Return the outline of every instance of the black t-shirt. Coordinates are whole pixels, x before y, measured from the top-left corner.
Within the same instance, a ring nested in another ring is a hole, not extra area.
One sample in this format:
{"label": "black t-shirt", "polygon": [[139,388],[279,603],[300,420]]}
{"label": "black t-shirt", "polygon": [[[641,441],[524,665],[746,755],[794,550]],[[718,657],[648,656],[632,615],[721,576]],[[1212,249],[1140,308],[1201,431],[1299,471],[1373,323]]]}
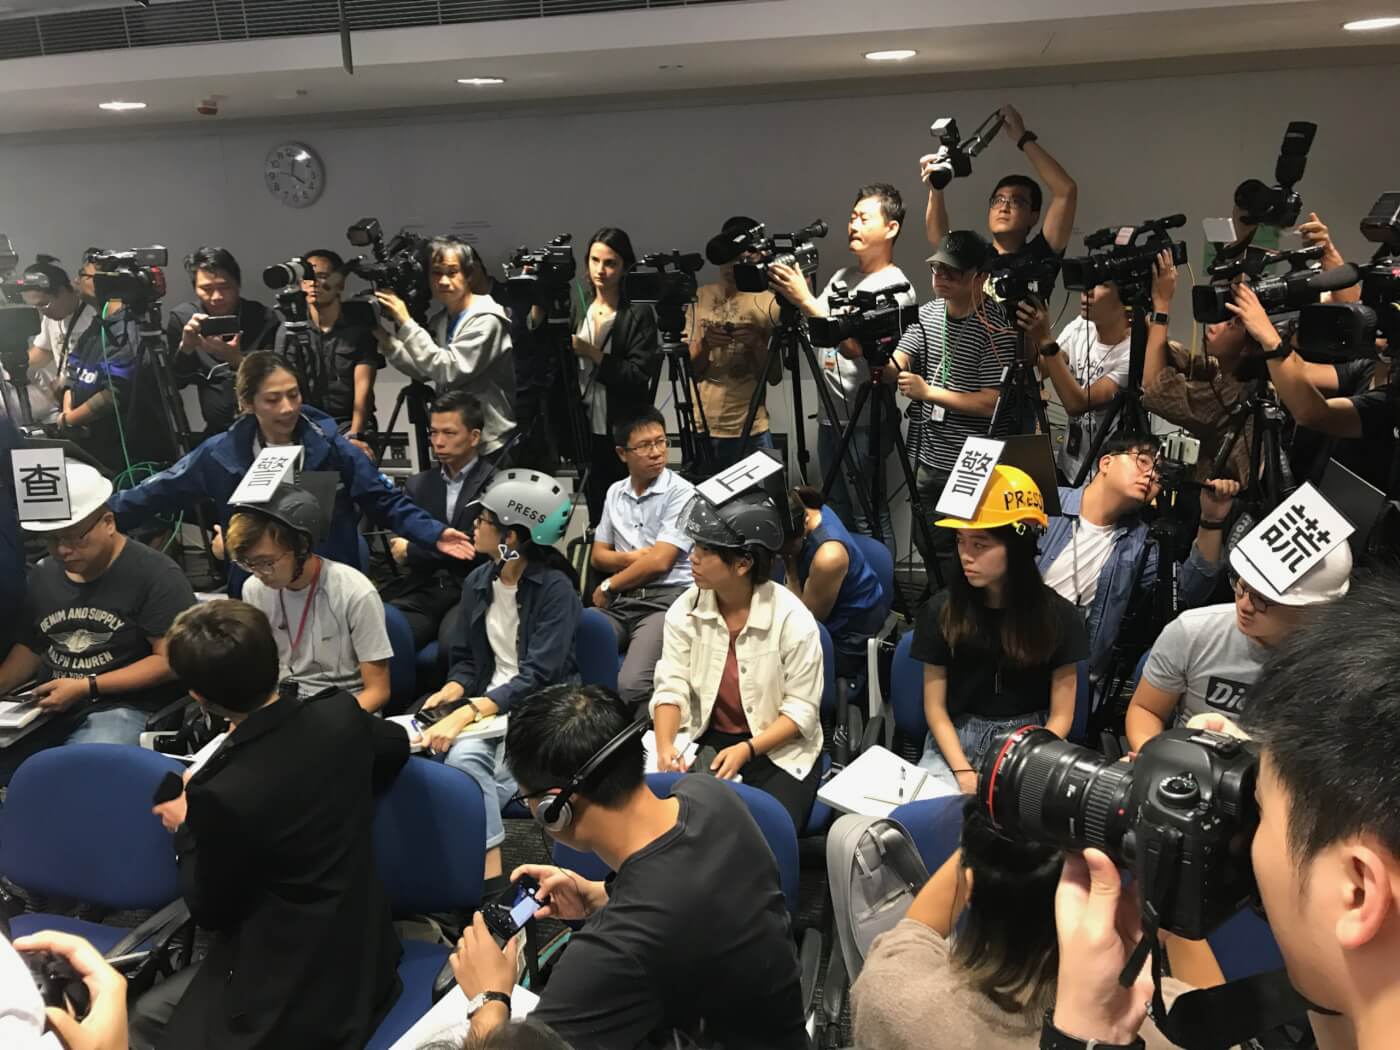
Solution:
{"label": "black t-shirt", "polygon": [[[354,375],[357,365],[368,364],[379,370],[385,363],[379,352],[372,328],[350,322],[342,314],[328,332],[323,332],[313,323],[310,330],[311,347],[318,356],[325,374],[325,392],[318,402],[308,399],[307,403],[319,408],[341,423],[348,423],[352,418],[354,403]],[[284,325],[278,325],[273,342],[273,350],[285,356],[288,333]],[[373,395],[367,411],[373,417]]]}
{"label": "black t-shirt", "polygon": [[[198,399],[208,435],[221,432],[231,425],[238,413],[234,387],[237,368],[199,351],[192,353],[180,353],[179,348],[184,327],[195,314],[204,312],[203,306],[196,302],[186,302],[173,307],[168,315],[166,334],[174,370],[181,377],[195,380],[198,385]],[[240,322],[240,351],[245,354],[268,347],[277,322],[276,317],[260,302],[241,298],[236,312]]]}
{"label": "black t-shirt", "polygon": [[625,861],[610,884],[609,902],[575,933],[532,1016],[549,1026],[577,1050],[615,1050],[673,1043],[657,1041],[673,1028],[693,1033],[702,1017],[709,1037],[731,1050],[799,1050],[808,1046],[803,1024],[799,969],[776,862],[762,834],[734,789],[710,777],[692,774],[679,780],[672,795],[681,802],[677,825]]}
{"label": "black t-shirt", "polygon": [[946,704],[950,715],[968,714],[989,719],[1003,719],[1045,711],[1049,709],[1051,673],[1056,669],[1087,658],[1088,644],[1084,620],[1072,604],[1052,591],[1049,595],[1059,640],[1048,661],[1035,667],[1020,667],[1003,660],[1000,649],[1001,610],[982,609],[980,629],[975,640],[961,643],[955,654],[948,646],[939,624],[939,616],[949,597],[946,590],[932,597],[917,620],[910,655],[921,662],[947,668]]}
{"label": "black t-shirt", "polygon": [[1363,439],[1388,439],[1393,438],[1400,413],[1400,399],[1392,406],[1386,388],[1376,390],[1367,390],[1350,398],[1360,418]]}
{"label": "black t-shirt", "polygon": [[[164,636],[179,613],[196,602],[189,582],[170,558],[136,541],[128,540],[115,560],[97,580],[80,583],[69,579],[60,560],[50,555],[39,562],[30,574],[25,632],[19,641],[42,658],[52,677],[85,677],[127,667],[153,653],[149,639]],[[173,685],[139,693],[123,693],[107,698],[111,703],[157,711],[176,689]]]}

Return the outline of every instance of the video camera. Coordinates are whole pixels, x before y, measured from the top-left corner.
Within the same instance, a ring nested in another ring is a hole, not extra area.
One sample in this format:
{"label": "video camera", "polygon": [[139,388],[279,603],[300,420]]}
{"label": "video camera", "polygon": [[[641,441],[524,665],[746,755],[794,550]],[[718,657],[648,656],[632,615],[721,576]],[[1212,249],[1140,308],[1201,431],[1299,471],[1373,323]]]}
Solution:
{"label": "video camera", "polygon": [[1296,224],[1302,205],[1301,196],[1293,189],[1304,173],[1308,154],[1317,130],[1317,125],[1309,122],[1296,121],[1289,123],[1285,132],[1275,170],[1276,185],[1271,187],[1256,179],[1248,179],[1238,187],[1235,194],[1236,204],[1241,208],[1243,220],[1252,225],[1269,225],[1279,227],[1290,227]]}
{"label": "video camera", "polygon": [[504,265],[508,298],[516,304],[545,306],[567,297],[569,283],[576,277],[577,267],[572,246],[572,234],[566,233],[554,237],[541,248],[532,250],[525,246],[518,247]]}
{"label": "video camera", "polygon": [[926,178],[934,189],[942,190],[955,178],[962,178],[971,174],[971,159],[981,153],[1006,123],[999,109],[985,119],[964,143],[955,119],[950,117],[939,118],[930,125],[930,133],[940,144],[940,159],[932,165]]}
{"label": "video camera", "polygon": [[1065,741],[1042,727],[1027,726],[1012,732],[1001,746],[989,749],[979,772],[978,797],[998,829],[1007,836],[1075,851],[1090,847],[1101,849],[1122,867],[1132,869],[1142,900],[1146,928],[1149,908],[1156,927],[1196,941],[1241,909],[1256,893],[1249,848],[1259,819],[1254,790],[1259,761],[1253,744],[1217,732],[1170,729],[1145,744],[1133,762],[1121,762]]}
{"label": "video camera", "polygon": [[1154,261],[1159,253],[1169,249],[1174,263],[1179,266],[1187,262],[1187,248],[1184,242],[1171,240],[1166,231],[1184,226],[1186,219],[1181,213],[1147,221],[1136,226],[1107,227],[1085,236],[1084,243],[1090,254],[1084,257],[1066,258],[1061,261],[1061,272],[1066,290],[1083,291],[1107,282],[1116,283],[1121,301],[1128,304],[1150,289]]}
{"label": "video camera", "polygon": [[798,269],[809,283],[814,279],[819,265],[819,252],[813,241],[827,237],[830,228],[825,221],[819,219],[792,233],[766,236],[766,226],[761,224],[735,238],[736,244],[742,244],[741,252],[759,255],[757,260],[736,262],[734,266],[735,285],[740,291],[759,293],[769,290],[770,268],[774,263]]}
{"label": "video camera", "polygon": [[1016,304],[1032,300],[1042,304],[1048,303],[1060,271],[1060,261],[1056,259],[1038,259],[1025,253],[1005,256],[999,256],[992,261],[991,282],[997,296],[1007,307],[1009,316],[1014,318]]}
{"label": "video camera", "polygon": [[294,285],[298,286],[314,276],[314,268],[305,258],[295,258],[283,263],[274,264],[265,268],[262,275],[265,286],[270,289],[275,290]]}
{"label": "video camera", "polygon": [[353,247],[371,247],[374,262],[360,256],[346,262],[345,272],[356,275],[369,282],[374,290],[391,292],[402,300],[412,316],[421,321],[426,317],[431,300],[429,277],[428,242],[425,238],[402,230],[385,244],[380,220],[371,217],[362,219],[347,229],[347,240]]}
{"label": "video camera", "polygon": [[[1264,276],[1250,282],[1250,286],[1269,315],[1290,312],[1318,302],[1322,293],[1351,286],[1359,279],[1356,267],[1348,265],[1325,271],[1316,264],[1322,250],[1322,246],[1312,246],[1295,251],[1278,253],[1263,260],[1262,266],[1250,265],[1251,270],[1285,263],[1291,267],[1287,273]],[[1226,307],[1235,300],[1231,278],[1246,271],[1242,260],[1213,266],[1210,272],[1213,277],[1225,277],[1210,284],[1192,287],[1193,318],[1198,322],[1209,324],[1227,322],[1234,316]]]}
{"label": "video camera", "polygon": [[869,366],[877,368],[886,364],[904,330],[917,322],[919,308],[915,305],[901,306],[896,298],[910,289],[907,282],[872,291],[864,290],[851,293],[843,282],[836,282],[828,298],[829,316],[808,318],[809,337],[815,347],[833,347],[850,338],[860,342]]}
{"label": "video camera", "polygon": [[1400,351],[1400,190],[1383,193],[1360,225],[1362,234],[1379,247],[1366,266],[1338,268],[1354,271],[1361,284],[1361,301],[1357,303],[1330,303],[1305,306],[1300,314],[1298,332],[1299,347],[1304,353],[1338,359],[1377,356],[1376,337],[1386,338],[1391,357]]}
{"label": "video camera", "polygon": [[684,326],[684,307],[696,301],[698,283],[695,274],[704,266],[704,257],[698,253],[683,253],[674,250],[669,253],[657,253],[642,257],[625,276],[625,296],[632,302],[654,305],[660,331],[678,338]]}
{"label": "video camera", "polygon": [[139,312],[162,298],[167,291],[164,269],[168,264],[168,251],[166,247],[157,245],[145,248],[123,251],[98,250],[88,255],[87,260],[95,266],[93,281],[94,296],[99,301],[120,300],[135,312]]}

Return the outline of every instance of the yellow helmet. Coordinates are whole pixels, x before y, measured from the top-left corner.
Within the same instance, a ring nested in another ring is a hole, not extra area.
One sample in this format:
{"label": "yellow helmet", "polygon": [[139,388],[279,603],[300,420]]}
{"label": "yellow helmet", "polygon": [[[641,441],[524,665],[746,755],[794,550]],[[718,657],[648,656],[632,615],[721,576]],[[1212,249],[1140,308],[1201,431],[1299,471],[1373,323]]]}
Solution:
{"label": "yellow helmet", "polygon": [[990,529],[1020,523],[1034,523],[1043,529],[1049,527],[1041,492],[1030,476],[1021,469],[1006,465],[996,465],[985,489],[974,519],[943,518],[934,522],[937,526],[961,529]]}

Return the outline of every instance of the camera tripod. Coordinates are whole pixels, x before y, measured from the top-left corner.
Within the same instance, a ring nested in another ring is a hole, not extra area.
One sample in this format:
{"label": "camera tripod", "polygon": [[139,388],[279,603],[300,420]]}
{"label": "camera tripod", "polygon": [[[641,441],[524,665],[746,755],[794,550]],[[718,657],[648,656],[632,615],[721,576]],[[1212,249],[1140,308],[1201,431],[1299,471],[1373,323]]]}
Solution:
{"label": "camera tripod", "polygon": [[415,432],[415,448],[419,470],[427,469],[430,462],[430,443],[428,438],[429,410],[436,396],[434,389],[420,380],[412,379],[399,390],[386,428],[379,436],[376,446],[376,453],[382,457],[388,443],[388,436],[395,431],[400,413],[407,405],[409,421]]}
{"label": "camera tripod", "polygon": [[[713,473],[713,455],[709,440],[709,424],[698,396],[697,381],[692,364],[688,344],[681,338],[681,329],[662,326],[660,332],[661,352],[666,364],[672,399],[675,409],[681,457],[680,472],[695,481],[706,479]],[[655,401],[655,389],[650,400]],[[658,320],[662,310],[658,307]]]}
{"label": "camera tripod", "polygon": [[285,339],[282,352],[307,388],[303,392],[305,401],[314,406],[324,405],[328,384],[327,370],[321,355],[313,345],[312,330],[306,293],[297,285],[288,285],[276,293],[276,312],[282,323]]}
{"label": "camera tripod", "polygon": [[1129,373],[1126,386],[1117,394],[1107,410],[1099,430],[1076,477],[1069,479],[1071,488],[1079,488],[1084,484],[1097,463],[1104,445],[1110,437],[1120,432],[1129,434],[1145,436],[1152,433],[1149,415],[1142,401],[1142,380],[1144,371],[1147,339],[1147,314],[1150,304],[1145,290],[1132,301],[1130,332]]}
{"label": "camera tripod", "polygon": [[[8,376],[6,383],[12,390],[19,415],[19,424],[22,430],[28,431],[34,427],[32,408],[29,400],[28,347],[21,347],[17,350],[12,348],[0,351],[0,365]],[[0,397],[0,408],[5,404]]]}
{"label": "camera tripod", "polygon": [[1225,437],[1211,465],[1211,477],[1223,476],[1237,442],[1243,437],[1247,428],[1252,427],[1248,473],[1241,481],[1240,501],[1262,517],[1280,504],[1297,486],[1287,459],[1283,452],[1282,431],[1287,422],[1287,415],[1269,388],[1267,379],[1261,378],[1253,381],[1246,396],[1232,407],[1226,419]]}
{"label": "camera tripod", "polygon": [[1001,437],[1009,435],[1040,433],[1049,435],[1050,431],[1041,389],[1041,383],[1035,373],[1035,367],[1026,360],[1025,340],[1024,333],[1018,331],[1015,359],[1003,369],[998,396],[988,428],[988,437]]}

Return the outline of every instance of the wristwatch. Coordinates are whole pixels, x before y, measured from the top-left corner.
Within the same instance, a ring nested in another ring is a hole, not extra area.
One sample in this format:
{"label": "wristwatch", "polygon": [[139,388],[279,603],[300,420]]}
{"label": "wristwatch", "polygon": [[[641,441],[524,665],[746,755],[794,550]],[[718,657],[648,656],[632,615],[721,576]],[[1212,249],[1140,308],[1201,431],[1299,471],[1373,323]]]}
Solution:
{"label": "wristwatch", "polygon": [[1019,150],[1024,150],[1025,146],[1032,142],[1038,141],[1038,136],[1032,131],[1026,130],[1018,140],[1016,145]]}
{"label": "wristwatch", "polygon": [[1148,316],[1148,324],[1155,325],[1167,326],[1169,322],[1169,314],[1165,312],[1153,311]]}
{"label": "wristwatch", "polygon": [[1057,341],[1053,341],[1040,347],[1039,352],[1040,356],[1044,358],[1052,357],[1060,353],[1061,348]]}
{"label": "wristwatch", "polygon": [[1065,1034],[1054,1026],[1051,1011],[1047,1011],[1042,1027],[1040,1046],[1040,1050],[1145,1050],[1145,1042],[1139,1034],[1132,1042],[1125,1044],[1109,1043],[1093,1039],[1084,1040]]}
{"label": "wristwatch", "polygon": [[473,722],[481,720],[483,716],[482,712],[475,699],[470,699],[466,702],[466,706],[470,707],[474,714]]}
{"label": "wristwatch", "polygon": [[97,683],[97,678],[96,674],[90,674],[86,676],[89,692],[89,699],[94,702],[99,699],[100,693]]}
{"label": "wristwatch", "polygon": [[603,580],[599,586],[600,591],[605,594],[611,594],[610,578],[608,578]]}
{"label": "wristwatch", "polygon": [[1292,346],[1287,341],[1280,341],[1278,345],[1271,350],[1263,352],[1260,356],[1263,360],[1268,361],[1284,360],[1290,356],[1293,352]]}
{"label": "wristwatch", "polygon": [[501,992],[488,990],[482,992],[468,1000],[466,1014],[469,1021],[482,1008],[489,1002],[499,1002],[505,1006],[508,1019],[511,1012],[511,996]]}

